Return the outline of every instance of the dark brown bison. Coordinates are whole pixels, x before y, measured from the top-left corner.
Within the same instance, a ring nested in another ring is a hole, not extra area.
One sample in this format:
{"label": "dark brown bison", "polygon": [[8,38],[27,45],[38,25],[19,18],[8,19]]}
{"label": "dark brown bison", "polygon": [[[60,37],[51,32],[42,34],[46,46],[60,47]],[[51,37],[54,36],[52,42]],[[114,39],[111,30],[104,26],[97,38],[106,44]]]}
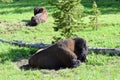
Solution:
{"label": "dark brown bison", "polygon": [[42,7],[35,7],[34,10],[34,15],[39,14],[37,13],[42,13],[43,11],[47,11],[46,8]]}
{"label": "dark brown bison", "polygon": [[86,41],[84,39],[80,38],[75,38],[73,39],[68,39],[60,41],[47,48],[43,50],[39,50],[34,54],[30,57],[29,62],[29,66],[30,66],[34,68],[50,69],[54,69],[67,68],[65,67],[71,68],[76,67],[80,65],[80,62],[84,62],[86,61],[86,57],[88,53],[88,48],[86,44]]}
{"label": "dark brown bison", "polygon": [[29,23],[30,26],[35,26],[40,23],[42,23],[46,21],[48,17],[48,13],[46,9],[47,8],[42,7],[40,8],[36,7],[38,8],[34,8],[34,16],[32,16],[31,21]]}

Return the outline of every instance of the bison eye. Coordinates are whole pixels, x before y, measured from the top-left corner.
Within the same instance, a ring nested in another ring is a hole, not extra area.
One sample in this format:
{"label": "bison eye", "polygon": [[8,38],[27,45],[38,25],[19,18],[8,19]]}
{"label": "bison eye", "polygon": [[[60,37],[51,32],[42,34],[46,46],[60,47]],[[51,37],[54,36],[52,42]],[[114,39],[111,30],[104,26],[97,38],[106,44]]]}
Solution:
{"label": "bison eye", "polygon": [[84,44],[83,43],[82,48],[85,48],[86,50],[86,44]]}

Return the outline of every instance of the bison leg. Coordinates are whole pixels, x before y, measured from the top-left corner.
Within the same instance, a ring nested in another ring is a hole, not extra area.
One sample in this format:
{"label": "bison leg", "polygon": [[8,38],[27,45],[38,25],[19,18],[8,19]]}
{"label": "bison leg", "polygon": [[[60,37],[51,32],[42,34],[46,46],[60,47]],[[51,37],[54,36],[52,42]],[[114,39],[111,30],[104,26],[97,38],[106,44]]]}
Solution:
{"label": "bison leg", "polygon": [[75,53],[68,49],[60,49],[61,53],[59,54],[57,54],[58,59],[66,66],[64,67],[68,67],[71,68],[76,67],[80,65],[80,60],[77,60],[77,57]]}

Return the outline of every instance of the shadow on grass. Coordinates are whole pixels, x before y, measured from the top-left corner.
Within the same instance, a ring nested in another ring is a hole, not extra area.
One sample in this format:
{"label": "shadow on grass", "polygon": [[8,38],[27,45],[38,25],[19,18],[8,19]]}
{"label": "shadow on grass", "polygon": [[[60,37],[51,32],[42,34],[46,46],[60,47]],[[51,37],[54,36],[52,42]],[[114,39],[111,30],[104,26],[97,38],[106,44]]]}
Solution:
{"label": "shadow on grass", "polygon": [[[24,22],[27,27],[32,27],[30,26],[30,22],[31,20],[22,20],[22,22]],[[33,26],[32,26],[33,27]]]}
{"label": "shadow on grass", "polygon": [[9,60],[13,62],[14,62],[24,59],[28,59],[30,55],[34,53],[34,51],[35,53],[37,49],[31,48],[20,48],[18,49],[11,49],[6,53],[1,53],[0,55],[1,59],[1,63],[4,63],[5,61],[9,61]]}
{"label": "shadow on grass", "polygon": [[[30,0],[19,0],[17,1],[16,1],[12,3],[0,3],[0,11],[1,9],[0,14],[2,14],[15,13],[20,14],[25,12],[29,12],[33,11],[33,8],[37,6],[43,6],[47,8],[49,13],[50,13],[54,12],[55,8],[54,8],[49,4],[48,0],[36,0],[38,1]],[[112,14],[120,12],[120,4],[119,6],[120,2],[120,1],[117,0],[113,2],[109,1],[109,2],[106,0],[104,1],[97,1],[98,8],[100,9],[102,14]],[[92,3],[91,0],[82,0],[82,2],[81,2],[84,6],[90,10],[91,11],[85,11],[86,13],[91,14],[92,7]]]}
{"label": "shadow on grass", "polygon": [[32,0],[34,1],[30,0],[25,0],[27,1],[23,0],[19,0],[21,1],[16,1],[12,3],[0,3],[0,11],[1,9],[0,13],[1,15],[4,14],[13,13],[20,14],[25,12],[29,12],[33,11],[34,7],[40,6],[39,7],[43,6],[47,8],[48,9],[52,8],[49,6],[51,5],[49,5],[47,0],[38,0],[36,1]]}
{"label": "shadow on grass", "polygon": [[[116,0],[115,2],[115,0],[113,1],[103,0],[105,1],[99,0],[97,1],[97,5],[102,14],[112,14],[119,13],[120,11],[120,1]],[[90,14],[92,13],[92,7],[93,3],[92,0],[82,0],[81,2],[84,6],[84,7],[89,9],[89,11],[85,11],[85,13]]]}
{"label": "shadow on grass", "polygon": [[18,68],[22,69],[27,70],[31,69],[28,64],[28,60],[31,55],[37,51],[37,49],[33,48],[21,48],[17,49],[11,49],[6,53],[0,53],[0,63],[3,64],[7,61],[12,61]]}

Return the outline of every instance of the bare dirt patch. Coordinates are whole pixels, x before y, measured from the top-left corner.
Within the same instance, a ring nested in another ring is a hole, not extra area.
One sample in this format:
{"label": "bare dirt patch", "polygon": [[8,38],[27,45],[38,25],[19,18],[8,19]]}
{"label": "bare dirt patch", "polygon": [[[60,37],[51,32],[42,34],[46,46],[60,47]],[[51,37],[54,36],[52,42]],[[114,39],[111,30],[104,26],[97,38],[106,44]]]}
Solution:
{"label": "bare dirt patch", "polygon": [[23,60],[19,60],[13,63],[15,64],[15,65],[20,68],[21,66],[29,64],[28,63],[28,59],[21,59]]}
{"label": "bare dirt patch", "polygon": [[26,27],[27,22],[21,21],[20,20],[14,21],[0,20],[0,29],[1,27],[0,31],[1,35],[2,33],[5,34],[12,34],[16,32],[17,31],[19,31],[23,29],[24,31],[24,29],[28,29],[27,25]]}
{"label": "bare dirt patch", "polygon": [[30,67],[28,63],[28,59],[21,59],[23,60],[19,60],[15,62],[13,62],[15,65],[16,66],[20,69],[22,69],[26,70],[30,69]]}
{"label": "bare dirt patch", "polygon": [[21,21],[10,21],[2,20],[4,21],[0,21],[0,25],[3,26],[25,26],[25,23]]}

